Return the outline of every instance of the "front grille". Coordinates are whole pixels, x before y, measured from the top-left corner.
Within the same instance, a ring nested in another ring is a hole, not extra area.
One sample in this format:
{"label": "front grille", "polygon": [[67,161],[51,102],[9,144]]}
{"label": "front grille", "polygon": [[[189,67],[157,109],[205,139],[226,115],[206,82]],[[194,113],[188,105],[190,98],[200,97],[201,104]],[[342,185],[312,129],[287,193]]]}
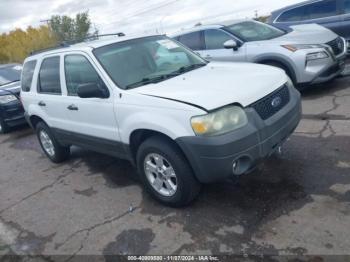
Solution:
{"label": "front grille", "polygon": [[284,85],[283,87],[270,94],[256,102],[251,105],[250,107],[254,108],[255,110],[262,119],[265,120],[271,117],[279,111],[286,105],[287,105],[290,100],[290,95],[289,90],[287,85]]}
{"label": "front grille", "polygon": [[340,37],[339,37],[335,39],[334,40],[327,43],[325,43],[331,47],[333,52],[336,56],[344,52],[345,47],[343,39]]}

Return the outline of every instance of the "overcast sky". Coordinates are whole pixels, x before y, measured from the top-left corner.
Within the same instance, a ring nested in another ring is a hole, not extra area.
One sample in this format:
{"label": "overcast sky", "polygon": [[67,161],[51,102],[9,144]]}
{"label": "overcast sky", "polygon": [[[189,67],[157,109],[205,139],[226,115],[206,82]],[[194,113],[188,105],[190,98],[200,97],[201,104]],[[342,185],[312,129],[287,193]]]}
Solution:
{"label": "overcast sky", "polygon": [[73,16],[78,12],[89,10],[90,15],[93,22],[101,33],[109,33],[122,31],[126,33],[136,32],[159,33],[164,33],[191,26],[199,22],[213,22],[217,20],[226,20],[240,18],[253,17],[256,9],[259,15],[266,15],[271,11],[289,4],[300,2],[302,0],[188,0],[86,0],[82,1],[72,0],[0,0],[0,33],[8,32],[16,28],[25,28],[30,25],[35,26],[40,25],[40,20],[48,19],[52,14],[68,15]]}

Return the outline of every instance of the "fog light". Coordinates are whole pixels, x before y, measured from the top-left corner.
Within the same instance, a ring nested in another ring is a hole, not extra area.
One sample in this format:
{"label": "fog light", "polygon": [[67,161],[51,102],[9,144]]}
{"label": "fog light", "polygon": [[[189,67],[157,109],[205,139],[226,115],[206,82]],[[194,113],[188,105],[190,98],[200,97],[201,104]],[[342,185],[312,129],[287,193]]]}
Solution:
{"label": "fog light", "polygon": [[233,167],[232,165],[233,173],[235,173],[236,169],[238,166],[238,164],[236,160],[234,163],[233,161]]}
{"label": "fog light", "polygon": [[244,174],[248,172],[252,166],[252,162],[250,157],[246,156],[241,156],[243,157],[240,157],[232,163],[232,170],[234,175],[239,176]]}

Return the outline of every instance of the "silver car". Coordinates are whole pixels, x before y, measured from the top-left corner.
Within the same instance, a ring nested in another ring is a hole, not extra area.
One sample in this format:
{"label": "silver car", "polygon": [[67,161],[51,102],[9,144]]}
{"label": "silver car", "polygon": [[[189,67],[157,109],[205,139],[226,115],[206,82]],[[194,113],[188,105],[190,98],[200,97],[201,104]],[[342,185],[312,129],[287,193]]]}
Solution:
{"label": "silver car", "polygon": [[331,31],[319,25],[313,24],[293,26],[291,32],[286,32],[269,25],[252,20],[243,20],[227,23],[211,25],[205,25],[197,26],[189,30],[178,33],[170,36],[199,53],[204,58],[208,60],[219,61],[243,61],[264,64],[278,67],[284,70],[298,87],[304,88],[312,84],[324,83],[333,79],[342,73],[345,67],[346,51],[346,42],[344,38],[340,37]]}

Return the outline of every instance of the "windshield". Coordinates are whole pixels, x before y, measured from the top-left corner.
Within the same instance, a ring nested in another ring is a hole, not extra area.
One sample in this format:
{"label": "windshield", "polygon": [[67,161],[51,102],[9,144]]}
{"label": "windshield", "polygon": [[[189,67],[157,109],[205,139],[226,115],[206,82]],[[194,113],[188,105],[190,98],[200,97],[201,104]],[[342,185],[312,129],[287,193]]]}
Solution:
{"label": "windshield", "polygon": [[207,62],[192,52],[176,42],[164,36],[156,36],[130,40],[98,48],[94,50],[94,54],[112,79],[120,88],[124,89],[133,88],[152,83],[156,83],[179,75],[199,67],[205,66]]}
{"label": "windshield", "polygon": [[1,86],[14,82],[20,81],[20,77],[22,68],[20,65],[11,65],[13,66],[0,67],[0,86]]}
{"label": "windshield", "polygon": [[268,40],[276,38],[281,36],[285,34],[285,32],[278,29],[272,26],[258,22],[252,21],[245,21],[239,23],[228,26],[225,29],[240,38],[245,42],[256,41]]}

